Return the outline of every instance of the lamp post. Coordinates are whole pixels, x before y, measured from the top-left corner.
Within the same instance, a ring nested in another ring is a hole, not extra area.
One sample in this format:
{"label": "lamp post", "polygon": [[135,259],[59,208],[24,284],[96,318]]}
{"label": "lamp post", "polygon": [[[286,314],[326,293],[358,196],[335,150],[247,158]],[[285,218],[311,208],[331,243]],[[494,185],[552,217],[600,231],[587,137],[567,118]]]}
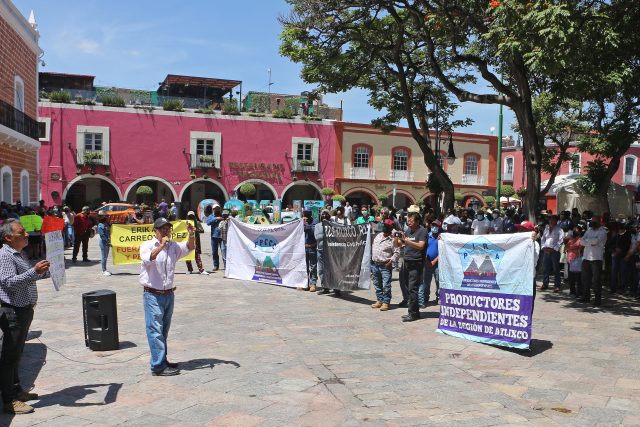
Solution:
{"label": "lamp post", "polygon": [[501,159],[502,151],[502,141],[503,119],[503,106],[501,103],[499,107],[498,128],[498,141],[497,164],[496,203],[496,207],[499,208],[500,207],[501,187],[502,163]]}

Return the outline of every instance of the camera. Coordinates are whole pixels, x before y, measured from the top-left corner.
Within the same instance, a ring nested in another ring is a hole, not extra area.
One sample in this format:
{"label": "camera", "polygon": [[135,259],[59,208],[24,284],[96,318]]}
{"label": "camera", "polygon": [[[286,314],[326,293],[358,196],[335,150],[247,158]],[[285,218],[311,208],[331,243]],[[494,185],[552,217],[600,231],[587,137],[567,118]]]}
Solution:
{"label": "camera", "polygon": [[397,238],[401,238],[403,237],[403,233],[400,231],[395,231],[393,234],[393,236]]}

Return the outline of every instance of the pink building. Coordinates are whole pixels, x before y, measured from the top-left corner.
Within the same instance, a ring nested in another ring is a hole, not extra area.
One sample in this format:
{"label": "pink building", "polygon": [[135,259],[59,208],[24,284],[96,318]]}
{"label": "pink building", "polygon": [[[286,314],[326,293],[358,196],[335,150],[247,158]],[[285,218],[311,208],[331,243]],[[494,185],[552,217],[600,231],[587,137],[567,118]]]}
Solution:
{"label": "pink building", "polygon": [[[502,152],[502,183],[511,185],[517,190],[527,186],[526,177],[524,171],[524,161],[522,148],[518,146],[503,147]],[[626,187],[631,191],[635,191],[640,183],[638,165],[638,161],[640,158],[640,143],[634,143],[625,154],[621,160],[621,166],[613,177],[613,182]],[[574,162],[564,162],[561,166],[558,176],[575,176],[585,173],[585,167],[594,157],[587,153],[579,153],[574,143],[567,151],[575,156]],[[546,197],[547,201],[547,209],[556,212],[555,195],[549,193]],[[549,179],[549,174],[543,172],[541,178],[543,183]]]}
{"label": "pink building", "polygon": [[279,119],[246,115],[225,115],[218,111],[195,112],[199,110],[165,111],[160,107],[112,107],[101,105],[81,105],[77,103],[58,103],[42,100],[37,110],[46,130],[41,142],[40,158],[42,197],[47,204],[61,204],[65,201],[77,210],[83,203],[96,204],[102,201],[140,201],[142,196],[136,193],[141,184],[153,189],[152,200],[179,201],[185,209],[193,209],[200,200],[210,197],[224,203],[246,181],[255,184],[258,193],[251,199],[262,200],[283,199],[285,204],[291,204],[291,200],[319,199],[321,187],[334,187],[336,135],[333,122],[324,120],[308,122],[298,119]]}

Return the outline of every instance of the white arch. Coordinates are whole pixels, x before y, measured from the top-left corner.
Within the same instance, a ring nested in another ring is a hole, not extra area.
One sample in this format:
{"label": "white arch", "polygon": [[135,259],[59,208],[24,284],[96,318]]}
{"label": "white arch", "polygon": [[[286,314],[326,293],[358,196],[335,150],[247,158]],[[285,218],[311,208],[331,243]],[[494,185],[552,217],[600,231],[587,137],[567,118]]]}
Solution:
{"label": "white arch", "polygon": [[259,183],[264,185],[268,187],[272,192],[274,196],[274,197],[278,197],[278,193],[273,186],[269,183],[261,179],[249,179],[239,183],[234,189],[235,192],[238,192],[239,188],[245,183]]}
{"label": "white arch", "polygon": [[[20,199],[25,206],[30,204],[30,178],[29,173],[26,169],[22,169],[20,176]],[[26,178],[26,187],[24,184],[24,178]]]}
{"label": "white arch", "polygon": [[280,196],[280,199],[283,199],[285,193],[290,189],[295,186],[310,185],[316,189],[321,196],[322,196],[321,189],[322,191],[321,187],[314,183],[310,181],[306,181],[305,180],[301,181],[296,181],[292,182],[284,188]]}
{"label": "white arch", "polygon": [[225,187],[219,182],[210,178],[204,178],[200,177],[192,180],[185,185],[180,192],[179,198],[175,200],[177,201],[181,201],[186,189],[194,183],[203,181],[212,183],[220,188],[223,193],[225,200],[229,200],[229,197]]}
{"label": "white arch", "polygon": [[[0,170],[0,201],[4,201],[10,204],[13,204],[13,176],[11,167],[7,166],[3,166]],[[6,184],[4,180],[5,173],[9,174],[9,182],[8,186],[9,190],[9,194],[7,195],[4,194],[4,189]]]}
{"label": "white arch", "polygon": [[177,198],[177,194],[173,186],[169,182],[162,178],[154,176],[146,176],[137,179],[131,183],[125,192],[123,200],[128,200],[128,197],[131,190],[139,183],[146,180],[153,180],[161,182],[165,184],[170,190],[175,201],[181,200]]}
{"label": "white arch", "polygon": [[126,200],[122,198],[122,194],[120,190],[116,184],[111,180],[101,175],[84,174],[78,176],[68,183],[62,195],[62,200],[66,200],[66,197],[69,190],[74,184],[80,181],[84,178],[95,178],[100,179],[107,182],[112,185],[112,186],[116,191],[120,201]]}

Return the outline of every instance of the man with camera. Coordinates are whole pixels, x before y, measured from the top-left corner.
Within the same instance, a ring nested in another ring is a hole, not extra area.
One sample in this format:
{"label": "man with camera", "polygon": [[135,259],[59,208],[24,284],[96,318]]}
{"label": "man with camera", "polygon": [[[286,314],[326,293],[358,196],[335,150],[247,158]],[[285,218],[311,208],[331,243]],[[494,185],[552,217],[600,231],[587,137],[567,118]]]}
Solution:
{"label": "man with camera", "polygon": [[418,300],[418,289],[422,281],[424,265],[425,248],[428,234],[426,229],[421,226],[420,214],[416,212],[409,212],[407,216],[407,227],[404,232],[398,232],[394,233],[394,244],[398,247],[402,247],[403,251],[404,261],[402,274],[404,274],[408,292],[408,314],[402,317],[402,322],[411,322],[420,319]]}
{"label": "man with camera", "polygon": [[150,366],[153,376],[165,376],[178,375],[177,363],[170,363],[167,359],[167,340],[173,312],[175,287],[173,282],[176,262],[195,249],[195,230],[189,222],[187,226],[189,238],[187,243],[179,243],[171,241],[172,225],[168,219],[161,217],[154,222],[154,238],[143,243],[140,248],[141,270],[139,281],[143,288],[143,303],[145,316],[146,332],[151,354]]}

